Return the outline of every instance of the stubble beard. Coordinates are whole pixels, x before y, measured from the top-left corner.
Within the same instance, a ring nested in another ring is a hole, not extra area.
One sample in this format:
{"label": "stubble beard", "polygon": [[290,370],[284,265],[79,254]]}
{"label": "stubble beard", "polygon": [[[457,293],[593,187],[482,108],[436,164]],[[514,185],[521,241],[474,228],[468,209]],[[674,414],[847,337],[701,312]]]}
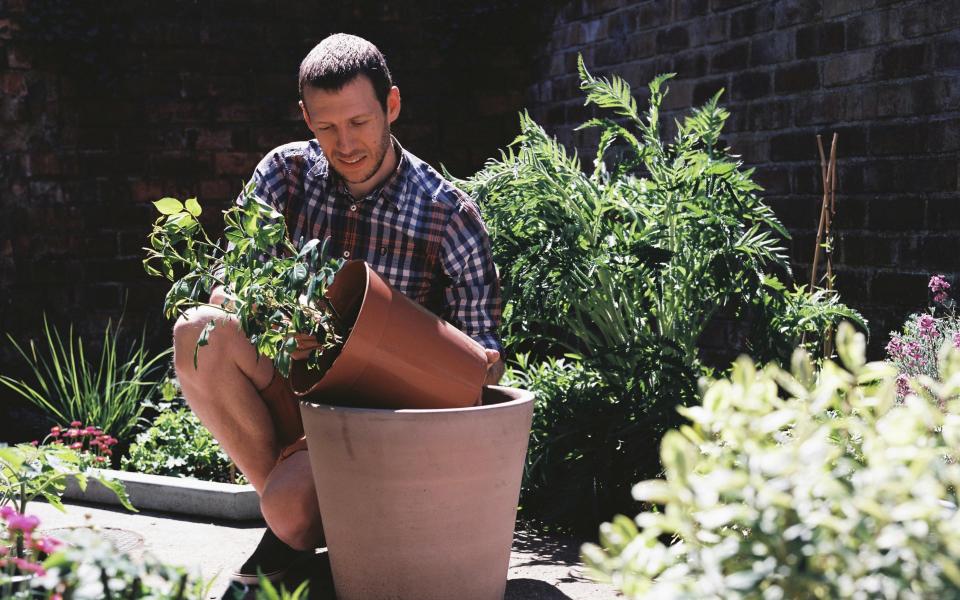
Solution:
{"label": "stubble beard", "polygon": [[381,138],[380,143],[377,149],[377,157],[374,165],[368,173],[353,179],[341,172],[337,171],[340,176],[347,182],[355,184],[361,184],[370,180],[380,169],[385,159],[392,140],[390,127],[388,126],[384,129],[384,133]]}

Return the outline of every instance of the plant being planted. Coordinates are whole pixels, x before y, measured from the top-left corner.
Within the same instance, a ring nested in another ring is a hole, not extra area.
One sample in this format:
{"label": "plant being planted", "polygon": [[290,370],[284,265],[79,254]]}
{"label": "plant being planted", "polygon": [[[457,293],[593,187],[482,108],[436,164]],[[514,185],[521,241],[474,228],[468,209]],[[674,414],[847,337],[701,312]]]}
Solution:
{"label": "plant being planted", "polygon": [[[318,352],[313,352],[306,361],[307,368],[324,373],[344,343],[348,328],[324,294],[344,261],[328,258],[325,242],[314,239],[293,244],[288,238],[284,216],[255,195],[249,185],[236,204],[224,212],[224,235],[228,242],[227,250],[222,250],[220,240],[212,241],[198,219],[202,209],[194,197],[183,203],[173,198],[164,198],[153,203],[161,214],[154,224],[144,265],[148,273],[164,277],[173,283],[163,302],[165,314],[174,319],[191,307],[209,305],[207,299],[213,288],[222,285],[230,298],[218,307],[235,316],[258,353],[270,359],[281,374],[289,375],[293,353],[298,349],[297,335],[306,334],[315,338]],[[194,355],[194,365],[200,347],[206,345],[216,322],[211,319],[199,337]]]}

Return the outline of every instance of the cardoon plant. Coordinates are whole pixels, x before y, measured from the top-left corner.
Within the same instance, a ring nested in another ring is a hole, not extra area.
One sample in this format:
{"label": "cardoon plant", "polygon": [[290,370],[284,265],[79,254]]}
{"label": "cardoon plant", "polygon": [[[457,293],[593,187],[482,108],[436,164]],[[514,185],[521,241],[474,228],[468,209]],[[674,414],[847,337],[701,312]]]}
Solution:
{"label": "cardoon plant", "polygon": [[821,347],[823,333],[844,318],[865,326],[859,314],[842,304],[832,292],[797,289],[781,278],[790,271],[783,243],[786,231],[762,197],[750,170],[722,142],[722,131],[729,114],[716,95],[681,120],[669,136],[660,116],[670,74],[657,77],[648,85],[648,106],[639,105],[625,80],[592,76],[581,59],[579,71],[586,102],[608,113],[582,125],[600,130],[596,160],[590,169],[526,114],[521,115],[519,137],[475,176],[457,183],[477,199],[488,225],[504,291],[504,339],[515,354],[528,352],[508,375],[510,382],[538,392],[522,505],[525,512],[554,524],[595,526],[602,518],[632,506],[629,491],[633,481],[658,474],[661,464],[654,449],[665,431],[679,422],[676,407],[695,400],[698,377],[706,370],[700,360],[699,342],[711,321],[721,311],[751,318],[750,350],[760,358],[788,360],[792,349],[804,339],[812,347]]}

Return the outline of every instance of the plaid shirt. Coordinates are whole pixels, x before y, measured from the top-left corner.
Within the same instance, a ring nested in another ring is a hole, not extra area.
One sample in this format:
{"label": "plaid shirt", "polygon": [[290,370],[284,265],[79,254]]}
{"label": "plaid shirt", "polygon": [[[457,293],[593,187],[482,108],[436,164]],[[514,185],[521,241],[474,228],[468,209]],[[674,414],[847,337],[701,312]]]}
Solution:
{"label": "plaid shirt", "polygon": [[361,199],[353,199],[342,180],[329,164],[316,140],[286,144],[268,153],[256,168],[253,177],[256,195],[285,215],[291,240],[330,238],[329,249],[333,256],[365,260],[395,288],[460,329],[485,347],[503,351],[497,332],[500,320],[501,300],[498,279],[493,261],[487,231],[474,201],[444,178],[429,165],[405,150],[393,139],[399,160],[395,172],[379,187]]}

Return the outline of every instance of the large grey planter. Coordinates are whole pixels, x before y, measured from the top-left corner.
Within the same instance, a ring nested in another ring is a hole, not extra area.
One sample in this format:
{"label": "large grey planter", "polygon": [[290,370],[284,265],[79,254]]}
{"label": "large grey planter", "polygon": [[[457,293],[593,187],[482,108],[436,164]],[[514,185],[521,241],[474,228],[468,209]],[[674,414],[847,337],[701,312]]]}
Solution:
{"label": "large grey planter", "polygon": [[[104,475],[124,483],[131,502],[138,510],[149,510],[228,520],[242,520],[261,519],[258,495],[252,485],[241,485],[203,481],[199,480],[112,470],[101,470]],[[63,498],[99,504],[120,505],[115,495],[96,481],[88,480],[87,490],[81,491],[75,480],[69,479]]]}

